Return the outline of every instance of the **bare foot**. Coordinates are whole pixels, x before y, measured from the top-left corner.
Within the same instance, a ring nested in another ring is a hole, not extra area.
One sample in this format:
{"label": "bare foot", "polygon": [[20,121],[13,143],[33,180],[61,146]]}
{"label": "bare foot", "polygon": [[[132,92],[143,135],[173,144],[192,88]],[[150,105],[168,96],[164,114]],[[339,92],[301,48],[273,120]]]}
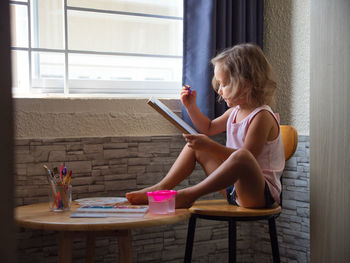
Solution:
{"label": "bare foot", "polygon": [[178,208],[187,208],[191,207],[194,202],[196,199],[196,198],[192,196],[188,190],[188,187],[187,189],[179,190],[177,193],[175,201],[175,207]]}
{"label": "bare foot", "polygon": [[161,189],[160,185],[157,184],[150,187],[145,188],[140,190],[127,193],[126,192],[126,197],[131,204],[136,205],[143,205],[148,204],[148,200],[147,193],[148,192],[159,190],[161,190]]}

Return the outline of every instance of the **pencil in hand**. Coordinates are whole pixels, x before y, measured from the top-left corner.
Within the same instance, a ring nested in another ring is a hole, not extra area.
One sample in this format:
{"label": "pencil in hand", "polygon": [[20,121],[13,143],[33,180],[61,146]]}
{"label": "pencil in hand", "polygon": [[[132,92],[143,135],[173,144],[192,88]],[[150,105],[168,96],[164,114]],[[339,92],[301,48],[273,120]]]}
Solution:
{"label": "pencil in hand", "polygon": [[184,88],[190,92],[191,95],[192,93],[191,86],[189,85],[183,85]]}

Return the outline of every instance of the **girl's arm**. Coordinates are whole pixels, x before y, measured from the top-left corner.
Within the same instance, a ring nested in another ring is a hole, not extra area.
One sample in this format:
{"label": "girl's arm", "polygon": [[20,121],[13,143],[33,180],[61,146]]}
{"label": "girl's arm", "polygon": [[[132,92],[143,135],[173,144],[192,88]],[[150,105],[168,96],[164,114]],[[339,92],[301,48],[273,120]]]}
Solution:
{"label": "girl's arm", "polygon": [[190,118],[197,129],[201,133],[210,136],[218,134],[226,130],[226,123],[229,116],[232,110],[232,109],[227,110],[224,114],[217,118],[211,121],[208,117],[201,113],[196,103],[196,98],[197,94],[195,90],[189,90],[183,87],[181,91],[181,100],[187,111]]}
{"label": "girl's arm", "polygon": [[279,125],[271,114],[270,112],[264,110],[258,113],[254,118],[250,124],[247,132],[243,148],[248,150],[257,158],[261,153],[265,143],[268,141],[271,141],[277,138],[279,133]]}

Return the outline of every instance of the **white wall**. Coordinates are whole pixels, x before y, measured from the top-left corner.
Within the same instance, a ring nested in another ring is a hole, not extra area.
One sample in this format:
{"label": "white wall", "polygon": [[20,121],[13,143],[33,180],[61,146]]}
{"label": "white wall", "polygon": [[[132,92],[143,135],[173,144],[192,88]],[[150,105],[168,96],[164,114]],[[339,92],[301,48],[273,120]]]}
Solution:
{"label": "white wall", "polygon": [[301,135],[309,135],[309,103],[310,81],[310,72],[309,68],[310,62],[310,0],[265,0],[264,29],[264,51],[275,71],[277,76],[279,87],[276,100],[276,106],[275,110],[280,113],[281,123],[293,125]]}
{"label": "white wall", "polygon": [[[16,138],[53,138],[111,136],[143,136],[158,135],[181,134],[178,130],[146,103],[148,99],[51,99],[15,99],[15,130]],[[180,100],[162,100],[169,108],[179,113],[180,107]]]}

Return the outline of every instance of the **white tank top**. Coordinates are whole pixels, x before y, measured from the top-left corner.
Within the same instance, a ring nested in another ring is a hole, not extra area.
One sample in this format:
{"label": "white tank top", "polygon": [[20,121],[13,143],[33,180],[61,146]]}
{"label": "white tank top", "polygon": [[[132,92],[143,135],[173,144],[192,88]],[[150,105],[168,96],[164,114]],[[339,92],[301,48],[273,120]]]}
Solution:
{"label": "white tank top", "polygon": [[[284,150],[280,130],[278,137],[272,141],[267,141],[264,146],[261,154],[257,157],[257,161],[263,173],[271,194],[274,199],[277,203],[280,203],[281,184],[280,180],[285,164]],[[280,122],[268,105],[265,105],[257,108],[241,121],[236,124],[236,117],[239,110],[239,106],[236,106],[230,115],[227,122],[226,137],[226,146],[231,148],[238,149],[243,147],[246,135],[250,124],[256,114],[263,110],[270,112],[278,124]]]}

